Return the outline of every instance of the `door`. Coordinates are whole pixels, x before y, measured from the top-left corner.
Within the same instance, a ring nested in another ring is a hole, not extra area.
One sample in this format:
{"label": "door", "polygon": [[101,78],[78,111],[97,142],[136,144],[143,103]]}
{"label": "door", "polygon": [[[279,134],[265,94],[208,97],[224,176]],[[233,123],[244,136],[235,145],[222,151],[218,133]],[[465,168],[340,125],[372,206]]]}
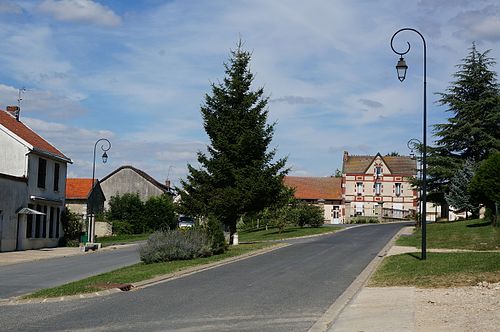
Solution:
{"label": "door", "polygon": [[332,224],[340,224],[340,206],[333,206],[332,215]]}

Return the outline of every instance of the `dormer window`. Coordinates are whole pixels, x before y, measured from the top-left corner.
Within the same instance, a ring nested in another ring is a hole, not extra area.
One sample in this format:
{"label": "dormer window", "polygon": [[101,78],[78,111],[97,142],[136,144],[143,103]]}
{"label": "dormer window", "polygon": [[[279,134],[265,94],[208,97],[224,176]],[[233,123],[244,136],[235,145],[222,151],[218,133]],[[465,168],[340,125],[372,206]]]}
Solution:
{"label": "dormer window", "polygon": [[376,166],[375,169],[375,176],[379,177],[382,176],[382,166]]}

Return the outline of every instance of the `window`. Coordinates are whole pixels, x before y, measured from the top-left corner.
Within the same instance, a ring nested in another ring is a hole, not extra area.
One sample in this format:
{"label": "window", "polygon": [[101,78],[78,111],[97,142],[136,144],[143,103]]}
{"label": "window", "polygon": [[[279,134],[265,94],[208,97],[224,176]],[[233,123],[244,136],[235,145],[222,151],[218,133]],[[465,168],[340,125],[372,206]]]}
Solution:
{"label": "window", "polygon": [[59,191],[59,178],[60,168],[60,164],[56,163],[55,162],[54,173],[54,181],[53,185],[54,191]]}
{"label": "window", "polygon": [[374,184],[375,193],[376,195],[380,195],[381,193],[381,184],[382,183],[378,182]]}
{"label": "window", "polygon": [[363,189],[363,183],[361,182],[357,182],[356,186],[357,190],[357,195],[360,196],[362,195]]}
{"label": "window", "polygon": [[38,169],[38,180],[37,178],[39,188],[45,188],[46,172],[47,161],[45,159],[41,158],[39,158]]}
{"label": "window", "polygon": [[376,166],[375,171],[375,175],[378,177],[382,176],[382,167],[380,166]]}
{"label": "window", "polygon": [[56,209],[56,213],[55,222],[56,220],[55,229],[55,237],[58,238],[59,238],[59,231],[60,215],[60,209],[58,208]]}
{"label": "window", "polygon": [[46,214],[42,216],[42,238],[46,238],[47,236],[47,206],[43,206],[43,212]]}
{"label": "window", "polygon": [[[35,238],[39,238],[41,234],[41,221],[42,223],[41,217],[43,217],[39,214],[37,214],[35,218],[35,234],[34,236]],[[40,212],[42,212],[41,206],[39,205],[37,205],[36,210]]]}
{"label": "window", "polygon": [[50,207],[49,227],[49,238],[53,238],[54,236],[54,217],[55,211],[54,207]]}
{"label": "window", "polygon": [[356,202],[355,216],[356,215],[363,215],[363,203],[361,202]]}
{"label": "window", "polygon": [[[33,215],[31,214],[27,214],[27,221],[26,234],[26,238],[32,238],[33,236]],[[29,204],[28,203],[28,208],[32,209],[33,207],[33,205]]]}
{"label": "window", "polygon": [[402,192],[402,184],[400,183],[395,183],[395,194],[396,196],[400,196]]}

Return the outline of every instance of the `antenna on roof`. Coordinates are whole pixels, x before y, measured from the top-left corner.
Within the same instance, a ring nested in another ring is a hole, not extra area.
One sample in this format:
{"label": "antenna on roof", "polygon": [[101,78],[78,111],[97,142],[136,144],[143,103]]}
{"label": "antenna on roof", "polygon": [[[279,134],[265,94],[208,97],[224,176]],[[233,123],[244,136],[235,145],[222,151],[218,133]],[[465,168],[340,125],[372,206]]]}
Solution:
{"label": "antenna on roof", "polygon": [[20,112],[21,106],[21,101],[23,100],[21,96],[22,96],[22,93],[24,93],[28,90],[24,87],[23,87],[19,89],[18,90],[18,97],[17,102],[18,100],[18,107]]}

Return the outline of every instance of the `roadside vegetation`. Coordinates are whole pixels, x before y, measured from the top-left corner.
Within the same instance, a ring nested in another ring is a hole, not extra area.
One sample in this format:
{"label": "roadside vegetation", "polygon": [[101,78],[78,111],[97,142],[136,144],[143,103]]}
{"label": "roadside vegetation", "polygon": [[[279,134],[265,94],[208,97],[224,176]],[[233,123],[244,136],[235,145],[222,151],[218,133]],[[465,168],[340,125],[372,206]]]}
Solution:
{"label": "roadside vegetation", "polygon": [[[427,248],[434,248],[459,249],[478,250],[500,250],[500,227],[490,227],[490,222],[478,219],[472,220],[427,224]],[[400,237],[395,244],[405,246],[421,247],[421,229],[417,229],[413,235]]]}
{"label": "roadside vegetation", "polygon": [[281,231],[275,227],[271,227],[266,230],[265,228],[259,229],[251,229],[243,230],[239,232],[239,238],[241,242],[256,242],[274,240],[285,239],[297,237],[321,234],[334,232],[339,230],[341,227],[335,227],[325,226],[313,228],[314,227],[304,227],[292,226],[288,227]]}
{"label": "roadside vegetation", "polygon": [[[369,286],[413,286],[425,288],[464,286],[472,286],[484,281],[491,283],[500,282],[500,229],[496,227],[491,227],[490,222],[477,219],[474,220],[429,224],[427,230],[427,248],[458,249],[475,250],[466,252],[449,252],[445,253],[427,252],[427,260],[420,260],[420,253],[410,253],[386,257],[369,282]],[[400,237],[397,241],[396,245],[420,247],[421,242],[421,231],[417,230],[413,235]]]}
{"label": "roadside vegetation", "polygon": [[462,286],[472,286],[484,281],[491,283],[500,282],[500,252],[472,252],[438,253],[428,252],[426,260],[421,261],[418,253],[404,254],[386,257],[376,272],[372,277],[368,285],[374,287],[401,286],[414,286],[424,288],[449,287]]}
{"label": "roadside vegetation", "polygon": [[254,244],[244,244],[237,246],[232,246],[225,252],[218,255],[207,257],[203,257],[187,260],[180,260],[148,264],[144,263],[140,263],[109,272],[70,283],[57,287],[41,290],[26,296],[23,298],[42,298],[66,296],[94,292],[117,287],[150,279],[161,275],[165,275],[181,271],[195,266],[199,266],[216,262],[229,258],[239,256],[257,250],[272,246],[272,244],[264,243],[258,243]]}
{"label": "roadside vegetation", "polygon": [[126,244],[135,242],[140,241],[144,241],[148,239],[148,237],[152,234],[148,233],[144,233],[146,234],[127,234],[117,235],[98,237],[97,240],[103,247],[122,244]]}

